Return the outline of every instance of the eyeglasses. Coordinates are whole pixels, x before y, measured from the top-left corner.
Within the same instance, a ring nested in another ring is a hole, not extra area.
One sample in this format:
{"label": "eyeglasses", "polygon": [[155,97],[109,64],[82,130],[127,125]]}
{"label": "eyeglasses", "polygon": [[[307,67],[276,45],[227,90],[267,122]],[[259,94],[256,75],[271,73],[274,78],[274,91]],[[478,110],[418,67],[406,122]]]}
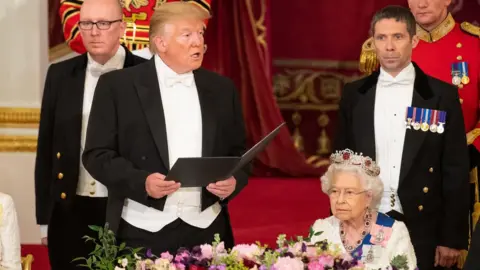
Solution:
{"label": "eyeglasses", "polygon": [[108,30],[111,26],[113,23],[120,22],[123,20],[121,19],[117,19],[119,20],[107,21],[99,21],[95,22],[89,21],[80,21],[79,24],[79,28],[83,30],[92,30],[94,24],[95,26],[96,24],[97,29],[102,30]]}
{"label": "eyeglasses", "polygon": [[345,199],[351,199],[357,195],[364,193],[369,191],[370,190],[356,191],[352,189],[341,189],[333,188],[328,191],[328,195],[332,198],[338,198],[343,193]]}

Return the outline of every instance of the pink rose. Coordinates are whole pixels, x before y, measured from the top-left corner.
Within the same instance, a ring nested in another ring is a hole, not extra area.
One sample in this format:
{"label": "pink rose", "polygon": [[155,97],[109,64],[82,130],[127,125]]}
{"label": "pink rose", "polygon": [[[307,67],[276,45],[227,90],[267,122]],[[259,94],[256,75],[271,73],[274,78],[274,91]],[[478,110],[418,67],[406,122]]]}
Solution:
{"label": "pink rose", "polygon": [[212,246],[208,244],[205,244],[200,246],[202,255],[202,258],[211,259],[213,256],[213,250]]}
{"label": "pink rose", "polygon": [[168,251],[166,252],[161,253],[161,256],[159,256],[163,259],[167,259],[168,261],[172,261],[173,259],[173,257]]}
{"label": "pink rose", "polygon": [[334,258],[332,256],[328,255],[325,255],[318,258],[319,263],[325,265],[323,266],[333,267],[334,263]]}
{"label": "pink rose", "polygon": [[308,265],[308,270],[324,270],[324,265],[321,264],[317,261],[311,261]]}
{"label": "pink rose", "polygon": [[313,258],[317,257],[317,248],[312,246],[307,246],[306,251],[306,256],[309,258]]}

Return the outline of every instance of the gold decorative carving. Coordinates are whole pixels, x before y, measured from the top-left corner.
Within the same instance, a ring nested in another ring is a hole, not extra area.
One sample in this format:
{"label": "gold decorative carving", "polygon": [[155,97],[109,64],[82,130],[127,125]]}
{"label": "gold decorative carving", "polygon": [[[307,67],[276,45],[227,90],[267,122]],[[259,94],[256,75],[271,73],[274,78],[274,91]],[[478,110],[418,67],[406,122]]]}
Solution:
{"label": "gold decorative carving", "polygon": [[266,37],[267,28],[265,24],[265,20],[267,9],[267,5],[266,0],[253,0],[256,2],[258,1],[260,6],[260,15],[258,19],[255,18],[254,12],[254,8],[252,4],[252,0],[245,1],[247,8],[251,25],[257,40],[257,41],[261,46],[263,50],[263,57],[264,63],[267,63],[268,55],[269,55]]}
{"label": "gold decorative carving", "polygon": [[[348,82],[359,79],[366,76],[358,72],[358,63],[353,61],[349,62],[336,61],[281,59],[276,59],[273,64],[277,67],[277,71],[273,78],[274,88],[274,94],[277,100],[277,104],[282,111],[290,111],[294,127],[292,133],[292,137],[296,148],[307,155],[307,163],[317,168],[329,165],[329,159],[324,156],[331,154],[332,142],[327,130],[331,118],[338,109],[343,85]],[[303,117],[308,120],[302,122],[308,122],[312,115],[317,118],[318,129],[314,128],[312,132],[317,133],[313,136],[302,136],[300,130]],[[305,149],[311,145],[317,145],[312,149]],[[312,143],[307,140],[316,140]],[[305,115],[304,111],[309,111]]]}
{"label": "gold decorative carving", "polygon": [[295,126],[294,132],[292,136],[293,138],[295,148],[299,151],[302,152],[304,151],[304,147],[303,138],[300,132],[299,127],[302,120],[301,114],[299,112],[295,112],[292,116],[292,120]]}
{"label": "gold decorative carving", "polygon": [[330,165],[330,162],[328,158],[322,158],[316,155],[312,155],[307,159],[307,163],[313,165],[313,167],[318,168],[322,167],[326,167]]}
{"label": "gold decorative carving", "polygon": [[32,254],[28,254],[27,256],[23,257],[21,257],[22,270],[31,270],[32,268],[32,264],[34,260],[34,258]]}
{"label": "gold decorative carving", "polygon": [[36,108],[20,108],[0,107],[0,127],[10,127],[33,128],[38,128],[40,117],[40,109]]}
{"label": "gold decorative carving", "polygon": [[293,106],[303,110],[337,110],[338,106],[338,101],[341,95],[341,89],[344,83],[357,77],[347,76],[339,73],[324,71],[319,71],[304,69],[295,70],[287,69],[282,73],[274,75],[274,89],[280,108],[289,107]]}
{"label": "gold decorative carving", "polygon": [[[121,5],[128,11],[131,12],[131,5],[134,9],[138,9],[140,8],[148,5],[148,0],[120,0]],[[161,0],[160,2],[162,2]]]}
{"label": "gold decorative carving", "polygon": [[328,126],[330,120],[327,114],[323,113],[318,117],[317,122],[321,129],[321,135],[317,138],[318,143],[317,154],[321,155],[325,155],[330,153],[331,143],[330,139],[328,136],[325,128]]}
{"label": "gold decorative carving", "polygon": [[37,136],[29,135],[22,136],[16,135],[0,135],[0,152],[35,152],[37,145]]}
{"label": "gold decorative carving", "polygon": [[64,56],[69,54],[73,52],[69,46],[65,43],[61,43],[61,44],[55,46],[49,49],[49,61],[53,61]]}

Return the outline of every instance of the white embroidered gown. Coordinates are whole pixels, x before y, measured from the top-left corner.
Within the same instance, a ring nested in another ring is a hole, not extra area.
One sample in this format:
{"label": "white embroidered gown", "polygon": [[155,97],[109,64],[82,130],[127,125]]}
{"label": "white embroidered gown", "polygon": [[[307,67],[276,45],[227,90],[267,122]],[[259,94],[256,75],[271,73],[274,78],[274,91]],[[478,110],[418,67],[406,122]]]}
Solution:
{"label": "white embroidered gown", "polygon": [[22,270],[21,261],[21,251],[19,229],[17,216],[13,200],[9,195],[0,192],[0,270]]}
{"label": "white embroidered gown", "polygon": [[[376,244],[366,243],[362,245],[362,256],[361,260],[367,269],[374,269],[385,268],[389,266],[392,259],[397,255],[406,255],[408,262],[409,270],[414,270],[416,267],[416,258],[413,246],[412,246],[408,230],[403,222],[395,221],[392,226],[392,233],[385,247]],[[315,222],[312,228],[314,232],[322,232],[320,235],[312,237],[311,242],[315,243],[326,239],[330,243],[337,245],[341,248],[343,253],[347,253],[342,243],[340,235],[340,223],[338,219],[333,216],[324,219],[320,219]],[[369,253],[373,255],[373,259],[368,262],[367,257]],[[386,217],[390,219],[388,216],[384,215]]]}

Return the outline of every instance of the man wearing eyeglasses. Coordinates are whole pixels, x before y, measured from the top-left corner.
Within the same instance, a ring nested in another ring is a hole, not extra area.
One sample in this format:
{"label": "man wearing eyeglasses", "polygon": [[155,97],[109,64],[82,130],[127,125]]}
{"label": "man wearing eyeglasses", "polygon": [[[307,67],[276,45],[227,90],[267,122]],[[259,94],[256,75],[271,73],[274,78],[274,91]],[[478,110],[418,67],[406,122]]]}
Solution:
{"label": "man wearing eyeglasses", "polygon": [[85,137],[90,110],[95,88],[100,75],[109,71],[133,66],[146,60],[131,54],[119,41],[125,31],[125,25],[122,21],[122,8],[117,0],[85,0],[81,8],[79,28],[87,53],[50,66],[47,74],[42,103],[35,170],[36,210],[37,223],[41,226],[41,240],[44,245],[48,245],[50,263],[53,270],[77,269],[76,265],[84,262],[71,262],[78,257],[88,257],[88,253],[95,249],[90,243],[86,244],[82,236],[87,235],[95,236],[88,226],[93,225],[103,226],[105,222],[106,208],[108,192],[107,188],[93,178],[84,168],[79,159],[85,146]]}
{"label": "man wearing eyeglasses", "polygon": [[[198,6],[210,13],[212,0],[119,0],[123,7],[123,17],[126,24],[126,30],[121,40],[121,44],[127,47],[134,54],[149,59],[153,56],[148,48],[149,40],[149,26],[151,17],[155,9],[168,2],[174,2],[178,1],[187,2]],[[79,21],[80,7],[84,0],[62,0],[59,9],[59,14],[62,20],[62,24],[63,34],[66,42],[72,50],[80,54],[86,52],[81,35],[78,35],[79,27]],[[206,26],[209,21],[205,21]]]}

